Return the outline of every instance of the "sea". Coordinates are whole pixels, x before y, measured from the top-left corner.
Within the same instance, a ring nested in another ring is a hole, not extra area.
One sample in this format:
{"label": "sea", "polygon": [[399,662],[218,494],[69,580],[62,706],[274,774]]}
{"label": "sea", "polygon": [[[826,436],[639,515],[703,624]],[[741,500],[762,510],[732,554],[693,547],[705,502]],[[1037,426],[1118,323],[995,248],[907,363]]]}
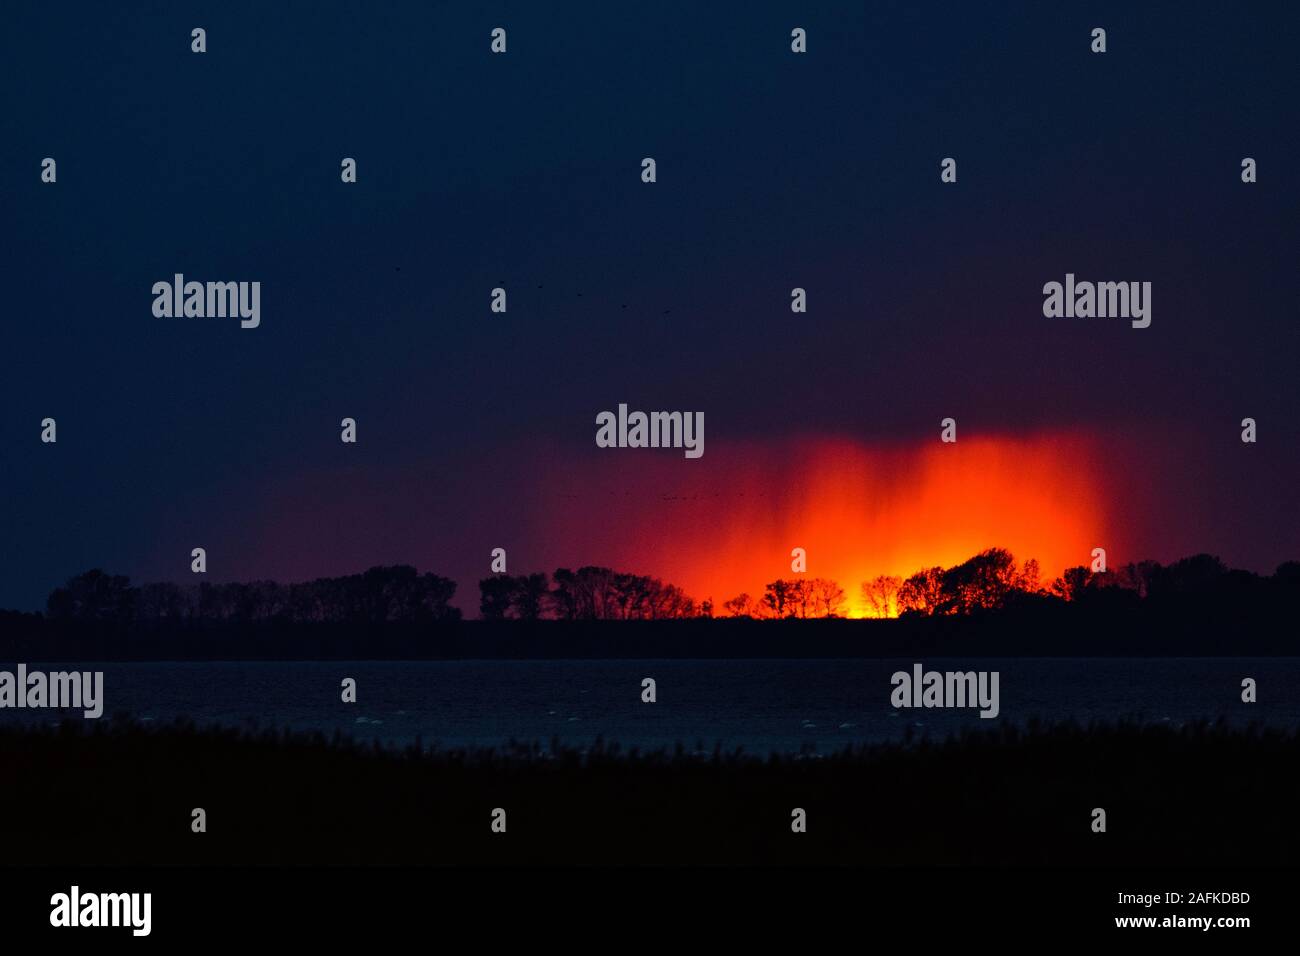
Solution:
{"label": "sea", "polygon": [[[504,746],[511,742],[587,749],[597,741],[643,750],[683,748],[689,752],[742,751],[753,754],[831,754],[853,744],[937,742],[968,731],[1070,720],[1083,724],[1124,720],[1178,727],[1201,720],[1293,730],[1300,725],[1300,658],[930,658],[919,662],[908,659],[780,660],[648,660],[41,663],[26,661],[29,671],[103,670],[106,720],[122,714],[155,725],[183,718],[198,724],[261,731],[319,732],[399,748],[414,744],[445,749]],[[999,713],[995,719],[980,718],[978,709],[898,708],[891,705],[894,672],[910,672],[917,662],[926,670],[998,672]],[[0,723],[57,723],[81,712],[0,708]],[[1243,680],[1255,680],[1257,701],[1242,702]],[[342,701],[345,679],[355,680],[356,702]],[[645,679],[654,680],[655,702],[643,702]]]}

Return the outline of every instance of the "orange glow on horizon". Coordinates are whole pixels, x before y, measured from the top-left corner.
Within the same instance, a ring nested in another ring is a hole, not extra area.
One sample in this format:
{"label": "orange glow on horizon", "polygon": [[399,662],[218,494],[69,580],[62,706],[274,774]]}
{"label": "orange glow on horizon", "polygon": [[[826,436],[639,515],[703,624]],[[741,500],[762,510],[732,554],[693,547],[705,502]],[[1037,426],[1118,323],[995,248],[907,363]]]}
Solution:
{"label": "orange glow on horizon", "polygon": [[962,438],[956,443],[869,445],[843,439],[819,439],[724,446],[717,441],[699,461],[669,460],[658,452],[621,451],[595,460],[596,487],[576,495],[574,476],[557,476],[565,488],[549,498],[546,519],[550,540],[564,543],[572,565],[598,563],[654,576],[678,585],[697,600],[712,598],[715,614],[723,614],[723,602],[745,591],[757,602],[767,581],[796,577],[789,567],[792,548],[807,550],[807,577],[833,578],[843,587],[849,616],[867,616],[859,584],[884,573],[905,578],[923,567],[952,566],[989,547],[1006,547],[1020,561],[1037,558],[1045,585],[1067,567],[1090,563],[1091,549],[1106,541],[1106,516],[1096,486],[1096,450],[1084,436]]}

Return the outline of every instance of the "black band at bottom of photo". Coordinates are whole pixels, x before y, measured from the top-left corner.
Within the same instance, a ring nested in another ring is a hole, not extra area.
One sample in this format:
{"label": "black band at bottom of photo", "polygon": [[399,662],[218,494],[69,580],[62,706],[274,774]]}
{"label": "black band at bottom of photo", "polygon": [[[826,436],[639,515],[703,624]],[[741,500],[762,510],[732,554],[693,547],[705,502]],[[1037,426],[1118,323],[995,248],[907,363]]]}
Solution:
{"label": "black band at bottom of photo", "polygon": [[708,935],[763,937],[774,931],[795,935],[838,926],[856,932],[922,931],[927,938],[973,933],[986,940],[1134,934],[1141,938],[1276,932],[1287,921],[1298,871],[1278,869],[829,868],[631,867],[624,868],[178,867],[84,867],[0,868],[0,922],[8,939],[68,935],[92,945],[113,938],[178,942],[270,938],[300,940],[382,939],[407,931],[425,933],[433,926],[522,939],[594,931],[644,936],[689,919]]}

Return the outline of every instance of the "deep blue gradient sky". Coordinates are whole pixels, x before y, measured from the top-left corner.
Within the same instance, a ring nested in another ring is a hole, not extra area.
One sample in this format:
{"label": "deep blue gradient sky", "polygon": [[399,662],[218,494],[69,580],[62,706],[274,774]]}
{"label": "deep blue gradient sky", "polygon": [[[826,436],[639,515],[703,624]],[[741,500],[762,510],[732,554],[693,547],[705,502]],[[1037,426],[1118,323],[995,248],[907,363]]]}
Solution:
{"label": "deep blue gradient sky", "polygon": [[[0,13],[3,336],[0,352],[0,607],[37,608],[66,577],[95,565],[143,579],[187,578],[190,547],[208,546],[213,579],[296,578],[406,561],[472,582],[499,541],[519,541],[519,570],[551,566],[535,516],[539,468],[593,453],[594,413],[617,405],[705,411],[709,456],[725,456],[728,443],[824,433],[867,443],[932,439],[944,414],[957,416],[964,434],[1113,429],[1146,441],[1185,481],[1161,487],[1138,457],[1096,481],[1152,518],[1149,551],[1168,560],[1160,523],[1204,523],[1203,549],[1263,572],[1300,553],[1297,256],[1300,250],[1298,11],[1294,4],[974,3],[258,3],[18,4]],[[1140,332],[1117,320],[1045,320],[1041,286],[1070,272],[1087,279],[1153,282],[1153,326]],[[235,320],[154,318],[150,285],[178,272],[197,280],[261,280],[262,327],[243,331]],[[1261,442],[1242,460],[1238,421],[1258,418]],[[1182,514],[1170,502],[1194,484],[1208,513]],[[359,445],[338,442],[341,417],[359,420]],[[809,54],[789,53],[791,27],[809,30]],[[808,288],[809,314],[789,312],[791,287]],[[958,158],[958,185],[938,182],[943,156]],[[510,312],[490,314],[489,291],[506,286]],[[489,31],[509,30],[509,53],[489,54]],[[1107,28],[1109,53],[1089,53],[1091,27]],[[341,157],[358,159],[359,183],[339,182]],[[1259,160],[1259,183],[1240,183],[1241,157]],[[58,419],[58,445],[38,441],[43,417]],[[38,181],[43,157],[58,159],[58,184]],[[658,183],[640,183],[641,157],[658,160]],[[190,53],[192,27],[208,30],[208,53]]]}

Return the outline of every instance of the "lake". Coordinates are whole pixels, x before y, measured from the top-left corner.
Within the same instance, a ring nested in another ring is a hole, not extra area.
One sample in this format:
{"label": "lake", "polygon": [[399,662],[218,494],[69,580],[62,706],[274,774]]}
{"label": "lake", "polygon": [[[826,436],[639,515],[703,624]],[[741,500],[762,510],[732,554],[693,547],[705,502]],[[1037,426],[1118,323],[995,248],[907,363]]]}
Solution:
{"label": "lake", "polygon": [[[30,671],[103,670],[106,718],[122,712],[151,723],[186,717],[200,723],[251,729],[340,732],[359,740],[402,746],[416,740],[445,747],[497,746],[511,739],[586,746],[598,737],[629,747],[743,748],[746,752],[830,752],[848,745],[931,737],[1040,720],[1113,720],[1123,717],[1176,726],[1199,718],[1291,728],[1300,726],[1300,658],[1067,659],[1063,658],[928,658],[926,670],[999,671],[999,717],[982,720],[975,709],[895,709],[890,702],[892,673],[911,670],[914,660],[679,660],[255,662],[27,663]],[[1,709],[0,722],[58,722],[66,711]],[[1247,676],[1258,681],[1258,703],[1242,703],[1240,682]],[[342,679],[357,681],[357,703],[341,702]],[[642,678],[656,680],[657,703],[642,703]]]}

